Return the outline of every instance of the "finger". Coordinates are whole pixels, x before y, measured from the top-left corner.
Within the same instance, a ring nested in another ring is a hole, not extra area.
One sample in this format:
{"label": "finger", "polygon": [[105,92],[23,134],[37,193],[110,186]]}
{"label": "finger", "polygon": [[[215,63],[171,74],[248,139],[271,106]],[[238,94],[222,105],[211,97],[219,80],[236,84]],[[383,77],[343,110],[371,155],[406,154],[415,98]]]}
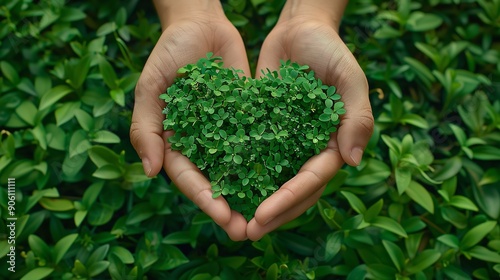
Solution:
{"label": "finger", "polygon": [[[162,112],[164,105],[157,96],[163,91],[159,89],[160,85],[152,88],[149,77],[143,73],[136,87],[135,100],[130,131],[130,139],[132,144],[139,156],[142,160],[144,171],[147,176],[155,176],[161,169],[163,161],[163,154],[157,151],[163,151],[164,147],[164,142],[161,136],[163,128],[162,122],[164,118]],[[144,85],[149,83],[149,86]]]}
{"label": "finger", "polygon": [[246,233],[249,239],[253,241],[259,240],[266,234],[270,232],[292,220],[298,217],[313,205],[317,202],[324,190],[324,187],[322,187],[305,200],[288,210],[284,212],[264,225],[257,222],[255,218],[251,220],[248,224]]}
{"label": "finger", "polygon": [[245,76],[250,76],[251,73],[246,53],[246,49],[243,41],[237,30],[234,26],[228,27],[227,33],[232,32],[235,36],[229,36],[220,42],[222,43],[216,48],[220,50],[214,54],[222,56],[224,62],[226,67],[231,67],[235,69],[242,70]]}
{"label": "finger", "polygon": [[255,221],[263,226],[278,216],[299,204],[325,185],[336,173],[342,166],[343,162],[334,139],[331,139],[326,149],[319,154],[314,156],[304,164],[304,166],[299,170],[298,174],[286,183],[278,190],[263,202],[257,209],[255,215]]}
{"label": "finger", "polygon": [[185,196],[192,201],[204,212],[208,215],[218,224],[222,226],[228,224],[231,219],[231,212],[227,203],[223,197],[212,198],[211,184],[210,183],[196,166],[186,157],[179,152],[171,149],[170,143],[168,143],[167,138],[173,135],[173,131],[165,131],[163,135],[166,143],[165,148],[164,166],[168,176]]}
{"label": "finger", "polygon": [[346,163],[352,166],[356,166],[360,164],[364,150],[373,132],[374,122],[373,116],[368,94],[368,86],[365,75],[357,63],[355,61],[351,63],[352,69],[348,75],[344,76],[340,85],[339,89],[346,112],[341,118],[341,122],[338,129],[337,136],[339,146],[342,157]]}
{"label": "finger", "polygon": [[[166,89],[169,83],[174,79],[178,66],[174,59],[163,59],[171,57],[169,49],[165,49],[161,44],[157,44],[148,59],[137,83],[135,91],[135,100],[130,131],[130,139],[132,144],[142,161],[145,174],[149,176],[155,176],[161,169],[163,161],[163,153],[159,152],[164,150],[164,142],[162,138],[163,127],[162,123],[164,116],[162,113],[165,103],[159,97]],[[165,32],[160,39],[161,41],[166,36],[168,32]]]}
{"label": "finger", "polygon": [[232,210],[231,211],[231,216],[230,221],[226,224],[225,225],[221,225],[221,228],[227,233],[231,240],[236,241],[243,241],[247,239],[248,239],[246,231],[247,226],[247,222],[245,218],[239,212]]}
{"label": "finger", "polygon": [[167,138],[173,135],[173,131],[165,131],[164,138],[167,144],[165,146],[165,169],[169,177],[183,194],[200,208],[204,212],[208,215],[220,226],[224,229],[230,238],[234,241],[241,241],[247,239],[246,232],[246,227],[247,223],[245,218],[239,213],[235,211],[231,211],[225,199],[221,196],[216,198],[212,198],[211,184],[209,182],[201,172],[187,157],[183,156],[180,152],[171,150],[171,145],[167,142]]}
{"label": "finger", "polygon": [[273,39],[274,33],[279,31],[273,30],[268,36],[268,37],[264,42],[261,49],[259,56],[255,75],[257,79],[263,76],[269,70],[273,71],[279,69],[280,65],[280,60],[286,60],[288,59],[287,55],[282,46],[279,40]]}

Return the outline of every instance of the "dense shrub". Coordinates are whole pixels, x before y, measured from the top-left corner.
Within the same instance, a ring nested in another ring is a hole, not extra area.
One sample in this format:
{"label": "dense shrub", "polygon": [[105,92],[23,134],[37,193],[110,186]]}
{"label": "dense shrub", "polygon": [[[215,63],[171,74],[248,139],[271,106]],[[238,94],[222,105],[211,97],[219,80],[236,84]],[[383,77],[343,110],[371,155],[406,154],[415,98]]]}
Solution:
{"label": "dense shrub", "polygon": [[[337,278],[360,279],[497,279],[500,271],[500,72],[500,0],[450,0],[400,1],[351,0],[341,30],[342,36],[360,62],[369,80],[376,128],[360,167],[344,167],[328,185],[320,201],[300,217],[256,242],[231,242],[226,234],[161,176],[151,179],[144,176],[139,159],[127,139],[133,103],[133,90],[141,69],[160,32],[154,11],[148,1],[63,1],[0,0],[0,191],[1,219],[0,226],[0,277],[4,279],[91,279],[328,279]],[[260,44],[276,21],[284,1],[228,0],[223,3],[227,14],[244,36],[251,64],[255,65]],[[9,272],[9,215],[8,178],[15,178],[15,232],[16,272]]]}

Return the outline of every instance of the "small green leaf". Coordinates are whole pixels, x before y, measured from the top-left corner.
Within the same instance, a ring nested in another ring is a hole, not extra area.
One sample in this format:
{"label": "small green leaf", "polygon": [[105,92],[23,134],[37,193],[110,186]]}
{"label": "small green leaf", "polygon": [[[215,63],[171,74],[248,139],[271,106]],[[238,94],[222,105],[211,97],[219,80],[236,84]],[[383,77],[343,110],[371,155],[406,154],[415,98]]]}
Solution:
{"label": "small green leaf", "polygon": [[38,111],[36,107],[31,101],[27,100],[26,100],[17,107],[15,111],[18,116],[24,121],[32,126],[35,125],[36,116]]}
{"label": "small green leaf", "polygon": [[459,247],[459,240],[457,237],[457,236],[450,234],[445,234],[438,237],[437,240],[448,246],[452,248],[458,249]]}
{"label": "small green leaf", "polygon": [[51,256],[51,250],[47,244],[41,238],[37,236],[32,234],[33,235],[29,235],[28,239],[28,243],[31,250],[38,257],[46,260],[46,261],[50,260]]}
{"label": "small green leaf", "polygon": [[121,166],[121,163],[119,155],[118,155],[112,150],[104,146],[93,146],[88,150],[88,154],[91,159],[98,168],[103,166],[106,165],[110,165]]}
{"label": "small green leaf", "polygon": [[72,210],[74,209],[74,205],[72,201],[67,199],[59,198],[48,198],[44,197],[39,200],[40,205],[44,208],[48,210],[58,212],[62,212]]}
{"label": "small green leaf", "polygon": [[75,115],[75,113],[80,107],[81,102],[66,102],[60,107],[55,110],[56,125],[60,126],[72,119]]}
{"label": "small green leaf", "polygon": [[403,237],[407,237],[407,235],[405,231],[399,223],[390,218],[382,216],[378,216],[380,217],[376,217],[369,223],[373,226],[381,228],[387,230]]}
{"label": "small green leaf", "polygon": [[461,240],[460,244],[460,248],[465,249],[471,248],[477,244],[490,233],[497,224],[497,222],[495,221],[488,221],[478,225],[471,229],[465,234]]}
{"label": "small green leaf", "polygon": [[89,265],[89,266],[87,270],[90,277],[94,277],[100,274],[106,270],[109,266],[110,265],[109,261],[99,261]]}
{"label": "small green leaf", "polygon": [[355,195],[349,192],[343,191],[341,191],[341,192],[348,201],[353,210],[360,214],[362,214],[366,211],[366,207],[362,201]]}
{"label": "small green leaf", "polygon": [[437,262],[441,256],[441,253],[436,250],[432,249],[428,249],[421,252],[407,265],[406,264],[405,270],[410,274],[414,274],[418,272],[422,271]]}
{"label": "small green leaf", "polygon": [[153,206],[149,203],[139,203],[141,204],[136,204],[132,209],[128,215],[127,220],[127,225],[132,225],[137,224],[151,217],[155,214],[155,210]]}
{"label": "small green leaf", "polygon": [[114,22],[108,22],[98,27],[100,28],[96,31],[96,35],[100,37],[108,34],[114,32],[117,28],[116,23]]}
{"label": "small green leaf", "polygon": [[0,69],[2,72],[3,76],[9,80],[13,85],[17,85],[19,83],[20,79],[18,73],[18,71],[10,64],[6,61],[1,61],[0,64]]}
{"label": "small green leaf", "polygon": [[120,137],[113,133],[114,132],[104,130],[100,130],[100,131],[95,132],[91,141],[98,143],[105,143],[109,144],[116,143],[120,143],[121,140]]}
{"label": "small green leaf", "polygon": [[466,146],[467,138],[466,134],[465,133],[461,128],[456,125],[452,124],[449,125],[458,141],[461,147],[462,146]]}
{"label": "small green leaf", "polygon": [[243,161],[242,157],[239,155],[234,155],[233,160],[236,164],[241,164]]}
{"label": "small green leaf", "polygon": [[56,243],[56,244],[54,248],[54,259],[56,264],[60,262],[71,246],[75,241],[79,235],[76,233],[65,236]]}
{"label": "small green leaf", "polygon": [[441,25],[443,21],[441,17],[438,16],[433,14],[423,13],[419,11],[417,11],[412,13],[411,12],[410,16],[407,21],[406,25],[408,30],[416,32],[421,32],[430,30],[435,29]]}
{"label": "small green leaf", "polygon": [[101,57],[99,60],[99,69],[103,79],[106,85],[111,89],[118,89],[118,79],[115,71],[112,66],[106,59]]}
{"label": "small green leaf", "polygon": [[500,254],[497,252],[492,251],[482,246],[476,246],[471,249],[468,252],[471,256],[477,259],[492,263],[500,263]]}
{"label": "small green leaf", "polygon": [[408,167],[404,166],[402,167],[397,167],[395,170],[396,185],[398,190],[398,194],[403,194],[409,187],[412,180],[412,170]]}
{"label": "small green leaf", "polygon": [[434,213],[434,204],[432,198],[432,197],[426,189],[420,184],[415,181],[411,181],[408,188],[406,189],[406,193],[409,197],[420,205],[430,213]]}
{"label": "small green leaf", "polygon": [[455,207],[468,210],[474,211],[478,211],[478,209],[474,202],[468,198],[463,196],[457,195],[454,196],[450,198],[449,204]]}
{"label": "small green leaf", "polygon": [[113,216],[114,212],[113,210],[110,206],[104,205],[100,203],[94,203],[90,209],[88,211],[87,216],[87,220],[90,225],[94,226],[98,226],[103,225],[109,222]]}
{"label": "small green leaf", "polygon": [[103,260],[108,254],[109,249],[110,245],[109,244],[105,244],[101,246],[100,246],[91,253],[87,260],[86,265],[90,267],[90,266]]}
{"label": "small green leaf", "polygon": [[98,168],[92,175],[92,176],[100,179],[109,180],[117,179],[123,176],[123,172],[119,167],[114,165],[108,164],[109,165],[104,165]]}
{"label": "small green leaf", "polygon": [[110,94],[111,98],[115,101],[115,103],[123,107],[125,106],[125,93],[122,88],[118,88],[114,89],[111,89]]}
{"label": "small green leaf", "polygon": [[165,244],[175,245],[182,244],[189,244],[191,241],[191,237],[189,233],[189,231],[177,231],[179,232],[174,232],[169,234],[162,239],[162,243]]}
{"label": "small green leaf", "polygon": [[60,85],[51,89],[47,92],[41,97],[39,106],[39,110],[43,110],[53,105],[62,98],[67,95],[73,91],[73,89],[65,85]]}
{"label": "small green leaf", "polygon": [[405,257],[401,249],[394,243],[386,240],[382,240],[383,245],[390,257],[396,268],[399,272],[401,272],[404,266],[405,262]]}
{"label": "small green leaf", "polygon": [[51,274],[55,270],[54,268],[46,267],[37,267],[31,270],[20,279],[23,280],[39,280],[43,279]]}
{"label": "small green leaf", "polygon": [[95,122],[93,118],[88,113],[81,109],[77,109],[75,113],[75,115],[79,123],[83,130],[88,131],[86,132],[93,130],[95,125]]}
{"label": "small green leaf", "polygon": [[109,253],[112,254],[116,255],[124,264],[133,264],[134,262],[134,257],[129,250],[123,247],[119,246],[112,246]]}

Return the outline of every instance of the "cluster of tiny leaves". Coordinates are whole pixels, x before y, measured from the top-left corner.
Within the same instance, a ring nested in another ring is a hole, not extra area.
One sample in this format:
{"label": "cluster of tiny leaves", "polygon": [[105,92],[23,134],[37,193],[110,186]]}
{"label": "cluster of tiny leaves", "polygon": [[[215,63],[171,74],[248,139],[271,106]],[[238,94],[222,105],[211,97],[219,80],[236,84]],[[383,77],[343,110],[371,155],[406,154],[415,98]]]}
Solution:
{"label": "cluster of tiny leaves", "polygon": [[222,194],[227,200],[231,208],[243,214],[247,219],[253,216],[257,206],[297,173],[303,164],[311,157],[326,148],[331,134],[336,131],[340,115],[346,112],[334,86],[325,85],[305,66],[289,62],[282,62],[278,71],[269,71],[259,79],[245,77],[240,70],[224,68],[221,57],[214,57],[209,53],[206,58],[200,59],[197,63],[188,65],[178,70],[182,75],[160,96],[167,104],[163,112],[166,116],[164,123],[164,130],[174,130],[175,134],[168,139],[173,150],[179,150],[201,169],[211,182],[214,199]]}

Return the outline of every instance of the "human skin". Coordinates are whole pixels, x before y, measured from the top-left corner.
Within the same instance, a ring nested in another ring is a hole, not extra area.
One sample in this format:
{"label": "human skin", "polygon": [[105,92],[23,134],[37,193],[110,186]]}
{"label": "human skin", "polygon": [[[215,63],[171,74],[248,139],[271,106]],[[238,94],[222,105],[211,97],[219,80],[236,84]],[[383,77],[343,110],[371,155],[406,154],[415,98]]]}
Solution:
{"label": "human skin", "polygon": [[334,0],[288,0],[283,9],[278,22],[264,42],[259,59],[256,74],[266,69],[278,69],[280,60],[289,60],[302,64],[308,65],[325,84],[335,85],[345,104],[346,113],[342,116],[338,131],[332,135],[327,148],[309,160],[299,171],[297,175],[286,183],[282,187],[259,206],[254,217],[247,226],[247,237],[252,240],[258,240],[265,234],[300,215],[318,201],[327,183],[345,163],[354,166],[359,165],[364,150],[372,134],[374,122],[368,95],[368,84],[365,75],[354,57],[338,35],[340,22],[348,1]]}
{"label": "human skin", "polygon": [[278,69],[280,59],[289,60],[309,65],[324,82],[336,86],[347,111],[342,117],[338,132],[333,134],[327,148],[309,160],[295,176],[261,204],[252,220],[248,224],[241,214],[231,210],[222,196],[212,200],[211,185],[198,168],[179,152],[171,150],[167,138],[172,135],[173,131],[163,131],[163,116],[161,112],[165,105],[158,97],[173,81],[179,68],[189,63],[193,63],[210,51],[224,59],[225,66],[243,70],[247,76],[250,72],[244,45],[239,33],[224,15],[220,2],[213,0],[154,0],[155,5],[162,25],[163,33],[148,59],[136,87],[134,109],[130,134],[132,144],[142,160],[145,172],[149,176],[155,176],[163,167],[176,186],[226,231],[232,240],[258,240],[265,234],[300,215],[318,200],[326,184],[344,164],[358,165],[373,130],[373,120],[368,95],[368,87],[365,76],[355,59],[338,35],[339,24],[347,2],[343,0],[290,0],[285,4],[277,24],[266,39],[262,47],[256,74],[266,69]]}

